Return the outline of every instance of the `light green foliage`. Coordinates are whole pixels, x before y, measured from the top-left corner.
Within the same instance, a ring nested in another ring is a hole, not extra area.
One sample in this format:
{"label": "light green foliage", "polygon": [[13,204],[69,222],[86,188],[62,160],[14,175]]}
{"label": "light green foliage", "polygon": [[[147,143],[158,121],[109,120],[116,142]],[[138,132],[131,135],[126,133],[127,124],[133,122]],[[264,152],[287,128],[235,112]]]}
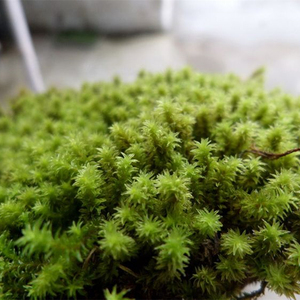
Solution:
{"label": "light green foliage", "polygon": [[294,153],[273,160],[248,150],[255,149],[266,152],[280,153],[299,147],[300,99],[285,94],[278,90],[264,91],[261,70],[244,82],[234,75],[203,75],[186,68],[180,71],[167,70],[164,74],[151,74],[142,70],[134,83],[124,83],[117,77],[110,83],[84,84],[80,91],[52,89],[43,94],[35,95],[25,92],[13,101],[10,111],[0,115],[0,299],[125,299],[129,298],[166,299],[236,299],[247,284],[260,281],[276,293],[291,297],[299,291],[300,271],[300,174],[298,153]]}
{"label": "light green foliage", "polygon": [[285,230],[282,229],[282,224],[281,226],[277,223],[273,222],[273,224],[270,224],[264,221],[264,226],[260,228],[259,229],[259,230],[254,232],[255,236],[255,242],[257,246],[261,248],[267,253],[271,255],[280,250],[282,246],[288,243],[292,237],[289,233],[289,231]]}
{"label": "light green foliage", "polygon": [[242,258],[246,255],[248,254],[252,254],[251,246],[249,242],[250,238],[249,238],[244,231],[242,234],[238,230],[234,231],[235,230],[231,230],[227,233],[222,235],[222,241],[221,245],[223,250],[230,256],[231,255]]}
{"label": "light green foliage", "polygon": [[150,216],[152,217],[147,216],[143,218],[143,220],[137,223],[137,229],[136,227],[137,234],[140,238],[142,242],[146,237],[147,242],[153,244],[161,240],[164,236],[164,232],[163,223],[156,217]]}
{"label": "light green foliage", "polygon": [[117,289],[116,286],[114,286],[111,292],[107,289],[104,291],[104,295],[107,300],[128,300],[130,299],[123,296],[128,292],[126,291],[122,291],[119,293],[117,293]]}
{"label": "light green foliage", "polygon": [[294,297],[294,293],[299,293],[300,291],[300,286],[296,276],[293,273],[293,269],[289,269],[289,267],[281,263],[274,263],[267,266],[265,271],[266,275],[266,280],[268,284],[268,286],[280,295],[284,294],[290,298]]}
{"label": "light green foliage", "polygon": [[198,288],[200,288],[202,292],[210,294],[216,294],[218,287],[219,289],[218,283],[216,279],[217,275],[215,271],[206,267],[202,266],[201,268],[197,267],[195,271],[195,273],[192,278],[194,279],[194,285]]}
{"label": "light green foliage", "polygon": [[157,189],[159,196],[159,198],[162,204],[163,209],[170,213],[177,213],[179,214],[189,209],[191,204],[190,201],[191,195],[188,188],[189,182],[188,178],[178,176],[176,173],[170,174],[169,172],[165,172],[157,177]]}
{"label": "light green foliage", "polygon": [[202,209],[204,210],[198,210],[198,214],[195,217],[194,226],[200,233],[202,235],[205,237],[207,236],[208,237],[213,238],[221,228],[223,224],[219,221],[220,217],[216,211],[210,211],[210,212],[206,209]]}
{"label": "light green foliage", "polygon": [[33,254],[39,255],[41,253],[45,253],[51,255],[51,250],[53,242],[52,232],[51,231],[48,224],[45,225],[41,228],[40,224],[36,223],[35,223],[33,228],[29,225],[24,229],[22,231],[23,235],[16,243],[16,244],[25,246],[23,251],[29,256]]}
{"label": "light green foliage", "polygon": [[99,195],[101,186],[101,178],[100,173],[97,169],[97,166],[93,166],[88,164],[88,165],[84,166],[81,170],[80,169],[77,176],[76,176],[74,185],[78,187],[78,190],[77,197],[83,201],[88,201],[88,199],[95,199]]}
{"label": "light green foliage", "polygon": [[243,169],[241,176],[239,176],[240,184],[245,189],[249,188],[250,189],[254,189],[259,182],[259,181],[262,176],[264,169],[265,164],[258,158],[253,158],[251,159],[246,159],[244,160]]}
{"label": "light green foliage", "polygon": [[231,257],[225,258],[221,256],[220,258],[220,262],[216,263],[217,267],[216,267],[220,274],[222,279],[224,282],[229,281],[227,282],[235,281],[237,282],[242,280],[246,278],[246,273],[245,275],[246,267],[245,263],[243,260],[236,258]]}
{"label": "light green foliage", "polygon": [[191,240],[188,237],[183,231],[175,227],[169,234],[165,239],[162,245],[156,247],[155,249],[158,250],[157,265],[157,269],[165,271],[165,274],[160,275],[162,276],[161,280],[171,280],[175,277],[179,277],[180,273],[184,275],[185,273],[184,268],[188,265],[189,259],[190,250],[188,246],[192,244]]}
{"label": "light green foliage", "polygon": [[31,281],[29,286],[25,287],[28,292],[28,296],[32,298],[37,299],[44,298],[51,290],[51,296],[56,296],[55,290],[62,290],[63,288],[62,284],[58,282],[65,277],[64,270],[62,263],[49,265],[44,266],[36,278]]}
{"label": "light green foliage", "polygon": [[114,260],[118,260],[122,261],[129,257],[134,253],[135,245],[135,241],[131,237],[126,235],[119,230],[116,224],[112,221],[107,221],[101,227],[100,236],[103,237],[99,242],[100,248],[103,252],[103,257],[109,257],[111,256]]}

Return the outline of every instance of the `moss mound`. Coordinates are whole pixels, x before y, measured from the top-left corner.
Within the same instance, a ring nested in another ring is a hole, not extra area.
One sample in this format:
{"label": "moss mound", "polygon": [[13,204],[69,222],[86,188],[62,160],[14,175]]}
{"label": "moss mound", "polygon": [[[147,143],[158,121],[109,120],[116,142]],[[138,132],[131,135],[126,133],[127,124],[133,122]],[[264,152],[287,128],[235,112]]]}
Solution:
{"label": "moss mound", "polygon": [[[67,90],[63,91],[51,90],[42,95],[23,94],[12,104],[12,113],[0,115],[0,299],[102,299],[148,298],[249,299],[261,294],[265,287],[290,297],[299,292],[300,268],[300,178],[298,153],[284,153],[299,146],[300,100],[278,91],[264,91],[260,71],[245,82],[233,75],[204,75],[185,69],[178,72],[169,71],[155,75],[142,72],[133,84],[124,84],[117,78],[111,83],[85,84],[80,91]],[[246,285],[253,282],[261,282],[261,289],[250,294],[240,293]]]}

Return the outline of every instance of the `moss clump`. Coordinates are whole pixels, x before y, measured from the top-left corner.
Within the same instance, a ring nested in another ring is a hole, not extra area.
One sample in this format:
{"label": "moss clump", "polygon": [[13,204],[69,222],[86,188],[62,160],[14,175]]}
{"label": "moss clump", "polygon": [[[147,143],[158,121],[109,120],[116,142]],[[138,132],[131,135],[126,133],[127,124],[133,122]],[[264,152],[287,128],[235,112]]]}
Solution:
{"label": "moss clump", "polygon": [[[76,299],[171,298],[230,299],[257,296],[266,286],[277,293],[291,297],[299,291],[300,271],[300,173],[297,152],[274,159],[265,153],[282,153],[298,146],[300,122],[300,101],[279,91],[265,92],[258,74],[245,82],[233,75],[222,76],[197,74],[188,69],[180,71],[154,75],[142,71],[134,84],[124,84],[117,78],[111,83],[85,84],[79,92],[51,90],[42,95],[23,94],[13,103],[11,114],[2,114],[0,120],[0,299]],[[241,295],[242,288],[253,282],[262,282],[262,289],[250,295]]]}

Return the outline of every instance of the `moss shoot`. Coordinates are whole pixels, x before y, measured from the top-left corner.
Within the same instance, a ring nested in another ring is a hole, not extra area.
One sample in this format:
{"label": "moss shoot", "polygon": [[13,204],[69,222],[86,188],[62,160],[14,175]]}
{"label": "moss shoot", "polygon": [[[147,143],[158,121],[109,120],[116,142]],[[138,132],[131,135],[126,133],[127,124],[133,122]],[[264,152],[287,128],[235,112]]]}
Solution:
{"label": "moss shoot", "polygon": [[[290,150],[299,147],[300,125],[300,99],[288,95],[280,91],[266,91],[263,86],[261,72],[257,72],[249,79],[244,81],[233,75],[202,75],[187,68],[180,71],[167,70],[164,74],[152,74],[142,71],[134,83],[124,83],[117,77],[110,83],[85,84],[80,91],[52,89],[41,95],[22,94],[12,104],[10,113],[0,113],[0,299],[8,299],[156,299],[254,299],[267,288],[289,297],[300,292],[300,174],[298,153]],[[242,292],[245,285],[260,281],[261,289],[248,294]]]}

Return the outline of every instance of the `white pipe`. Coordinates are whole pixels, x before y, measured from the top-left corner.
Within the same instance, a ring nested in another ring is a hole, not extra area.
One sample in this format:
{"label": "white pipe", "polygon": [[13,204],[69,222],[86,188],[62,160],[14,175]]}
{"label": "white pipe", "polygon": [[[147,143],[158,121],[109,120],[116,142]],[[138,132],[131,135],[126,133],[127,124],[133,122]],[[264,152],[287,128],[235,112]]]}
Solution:
{"label": "white pipe", "polygon": [[5,0],[5,2],[11,25],[19,48],[23,57],[25,64],[29,77],[32,89],[36,92],[44,92],[45,88],[40,69],[38,61],[33,44],[31,37],[22,5],[20,0]]}
{"label": "white pipe", "polygon": [[162,0],[161,14],[161,18],[162,26],[165,31],[169,31],[172,29],[173,25],[173,16],[174,4],[174,0]]}

